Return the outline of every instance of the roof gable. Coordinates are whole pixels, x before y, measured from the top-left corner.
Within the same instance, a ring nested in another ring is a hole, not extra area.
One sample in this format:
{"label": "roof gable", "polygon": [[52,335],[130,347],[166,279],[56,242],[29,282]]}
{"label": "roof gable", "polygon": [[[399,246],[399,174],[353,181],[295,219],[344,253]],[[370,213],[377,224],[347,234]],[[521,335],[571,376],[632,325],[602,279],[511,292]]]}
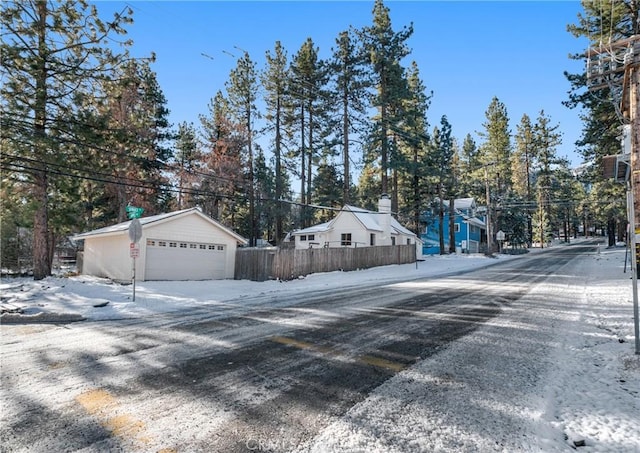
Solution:
{"label": "roof gable", "polygon": [[[155,225],[174,220],[190,215],[197,215],[216,227],[222,230],[234,238],[240,243],[247,244],[247,240],[233,231],[203,213],[198,207],[146,217],[138,219],[143,229],[148,226]],[[72,238],[75,240],[80,240],[93,237],[110,235],[127,231],[131,225],[132,219],[118,224],[94,230],[76,235]]]}
{"label": "roof gable", "polygon": [[[293,235],[301,235],[327,232],[335,227],[341,217],[346,215],[351,216],[359,222],[365,230],[370,231],[382,232],[383,229],[379,222],[380,216],[385,215],[377,211],[372,211],[350,205],[345,205],[331,221],[319,224],[292,232]],[[413,236],[417,235],[403,226],[391,215],[391,233]]]}

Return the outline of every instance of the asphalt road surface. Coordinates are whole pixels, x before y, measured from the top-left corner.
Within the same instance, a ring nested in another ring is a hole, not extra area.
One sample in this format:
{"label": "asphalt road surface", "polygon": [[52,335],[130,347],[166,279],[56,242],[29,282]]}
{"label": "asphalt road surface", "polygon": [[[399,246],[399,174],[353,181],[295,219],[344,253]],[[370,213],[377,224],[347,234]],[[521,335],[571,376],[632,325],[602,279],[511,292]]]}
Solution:
{"label": "asphalt road surface", "polygon": [[0,429],[0,450],[6,452],[121,451],[203,452],[290,451],[311,441],[318,432],[361,400],[389,378],[476,329],[537,285],[544,285],[560,268],[595,247],[584,243],[532,254],[465,274],[373,287],[332,288],[321,292],[305,293],[273,300],[274,309],[251,309],[258,297],[241,301],[244,308],[222,311],[195,310],[178,317],[174,314],[139,320],[76,323],[64,325],[6,325],[2,327],[2,425]]}

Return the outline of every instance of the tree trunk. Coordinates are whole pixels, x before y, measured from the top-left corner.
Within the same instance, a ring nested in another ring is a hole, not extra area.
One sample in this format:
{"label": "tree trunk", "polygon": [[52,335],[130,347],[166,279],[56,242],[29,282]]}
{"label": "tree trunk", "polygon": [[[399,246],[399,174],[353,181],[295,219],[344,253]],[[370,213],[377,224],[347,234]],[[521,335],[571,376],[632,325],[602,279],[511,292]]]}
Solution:
{"label": "tree trunk", "polygon": [[440,255],[446,254],[445,250],[444,233],[444,224],[443,226],[444,218],[444,203],[442,197],[442,186],[440,183],[439,190],[439,205],[438,209],[439,223],[439,251]]}
{"label": "tree trunk", "polygon": [[449,205],[449,253],[456,253],[455,232],[455,200],[450,198]]}
{"label": "tree trunk", "polygon": [[343,95],[343,168],[344,166],[343,175],[343,205],[349,204],[350,192],[349,146],[349,118],[348,114],[349,110],[348,106],[349,106],[348,94],[345,92]]}
{"label": "tree trunk", "polygon": [[34,216],[33,239],[33,268],[34,280],[40,280],[48,277],[51,273],[51,263],[49,259],[49,246],[48,217],[48,185],[46,172],[40,171],[35,176],[34,199],[36,200],[37,206]]}
{"label": "tree trunk", "polygon": [[50,275],[51,271],[51,264],[49,260],[48,204],[48,194],[49,190],[45,158],[47,154],[46,133],[47,105],[48,98],[47,85],[48,73],[45,60],[47,49],[46,36],[47,2],[39,2],[37,6],[38,12],[38,38],[39,46],[38,53],[40,57],[37,61],[38,66],[36,74],[36,95],[34,111],[34,134],[35,138],[34,153],[37,168],[33,176],[34,192],[34,198],[37,206],[34,215],[33,238],[33,271],[35,280],[40,280]]}

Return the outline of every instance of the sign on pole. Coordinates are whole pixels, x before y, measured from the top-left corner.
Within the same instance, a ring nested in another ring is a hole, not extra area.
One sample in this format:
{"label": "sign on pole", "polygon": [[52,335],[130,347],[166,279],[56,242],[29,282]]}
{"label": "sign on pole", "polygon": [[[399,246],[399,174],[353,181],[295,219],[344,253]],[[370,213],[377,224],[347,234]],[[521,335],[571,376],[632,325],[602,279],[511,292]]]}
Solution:
{"label": "sign on pole", "polygon": [[130,245],[130,257],[134,259],[139,257],[140,251],[139,245],[137,243],[133,242],[131,242]]}
{"label": "sign on pole", "polygon": [[144,209],[140,207],[130,206],[132,205],[127,205],[125,209],[129,218],[132,219],[136,219],[141,217],[144,211]]}
{"label": "sign on pole", "polygon": [[138,243],[142,236],[142,226],[139,220],[137,218],[133,220],[132,220],[129,226],[128,231],[129,236],[130,240],[134,243]]}

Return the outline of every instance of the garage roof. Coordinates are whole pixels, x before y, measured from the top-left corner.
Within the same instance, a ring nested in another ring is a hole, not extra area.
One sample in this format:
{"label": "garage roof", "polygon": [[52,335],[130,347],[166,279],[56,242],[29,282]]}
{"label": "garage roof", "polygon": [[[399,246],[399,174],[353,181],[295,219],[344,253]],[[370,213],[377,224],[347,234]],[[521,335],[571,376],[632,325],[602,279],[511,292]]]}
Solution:
{"label": "garage roof", "polygon": [[[143,228],[151,224],[155,224],[169,220],[173,220],[179,217],[195,214],[200,216],[218,228],[224,231],[236,239],[240,244],[248,244],[247,240],[230,229],[224,226],[203,213],[198,207],[151,216],[138,219]],[[90,231],[73,236],[72,240],[82,240],[89,237],[104,236],[120,233],[128,231],[131,220],[118,224]]]}

